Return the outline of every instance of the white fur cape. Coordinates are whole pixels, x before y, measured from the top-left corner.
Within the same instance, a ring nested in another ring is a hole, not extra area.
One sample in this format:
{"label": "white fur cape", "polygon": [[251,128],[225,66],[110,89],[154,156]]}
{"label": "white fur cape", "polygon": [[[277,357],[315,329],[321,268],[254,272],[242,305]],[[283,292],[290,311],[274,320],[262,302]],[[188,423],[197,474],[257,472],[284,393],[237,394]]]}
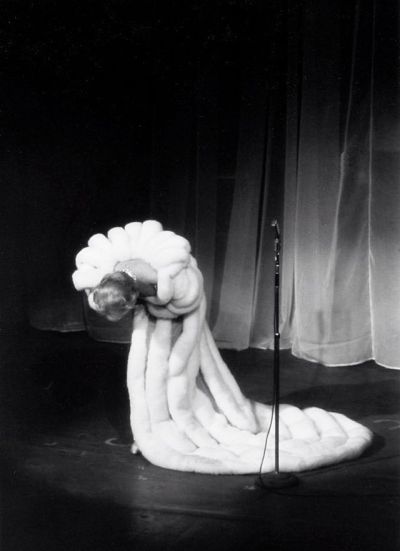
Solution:
{"label": "white fur cape", "polygon": [[[77,290],[85,290],[89,294],[106,273],[112,272],[117,261],[140,258],[148,262],[157,272],[157,297],[149,298],[146,307],[140,305],[135,309],[132,337],[128,363],[127,382],[131,405],[131,424],[136,444],[143,455],[152,463],[164,468],[212,474],[241,474],[274,471],[274,435],[272,430],[267,442],[267,452],[263,460],[266,435],[271,419],[271,407],[248,399],[242,393],[230,371],[221,357],[205,319],[206,309],[202,276],[191,253],[188,241],[172,232],[164,231],[158,222],[149,220],[142,223],[135,222],[108,231],[107,236],[98,233],[89,239],[88,246],[79,252],[76,259],[77,270],[73,273],[73,281]],[[279,456],[280,470],[296,472],[315,468],[358,457],[371,441],[372,435],[367,428],[339,413],[328,412],[314,407],[303,410],[291,405],[281,405],[279,423]],[[173,329],[179,324],[181,328],[177,338]]]}

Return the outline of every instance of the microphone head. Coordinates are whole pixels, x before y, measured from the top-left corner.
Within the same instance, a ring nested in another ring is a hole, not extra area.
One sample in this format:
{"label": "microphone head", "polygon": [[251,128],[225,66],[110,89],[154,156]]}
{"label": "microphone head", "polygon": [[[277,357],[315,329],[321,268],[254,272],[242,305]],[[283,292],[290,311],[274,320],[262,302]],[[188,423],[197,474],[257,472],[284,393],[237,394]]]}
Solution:
{"label": "microphone head", "polygon": [[275,227],[275,238],[278,239],[280,238],[280,230],[279,225],[277,219],[273,219],[272,223],[271,221],[271,225],[274,229]]}

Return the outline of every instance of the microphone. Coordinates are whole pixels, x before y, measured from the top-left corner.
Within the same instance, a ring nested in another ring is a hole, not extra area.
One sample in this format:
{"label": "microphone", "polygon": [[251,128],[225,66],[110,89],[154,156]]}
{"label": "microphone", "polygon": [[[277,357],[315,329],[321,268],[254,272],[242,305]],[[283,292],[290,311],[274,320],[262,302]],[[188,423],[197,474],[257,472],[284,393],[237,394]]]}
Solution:
{"label": "microphone", "polygon": [[267,442],[269,434],[269,428],[267,432],[264,450],[264,454],[260,466],[259,477],[256,484],[263,489],[275,490],[290,487],[298,484],[298,479],[294,474],[279,471],[279,420],[280,398],[280,341],[279,322],[280,316],[279,303],[280,281],[280,231],[277,219],[273,219],[271,225],[275,230],[275,261],[274,284],[274,314],[273,318],[274,336],[273,396],[272,414],[270,424],[271,429],[273,419],[275,423],[275,467],[274,472],[266,473],[262,476],[262,468],[267,448]]}
{"label": "microphone", "polygon": [[280,238],[280,230],[279,225],[277,219],[273,219],[271,223],[271,227],[275,228],[275,238],[278,239]]}

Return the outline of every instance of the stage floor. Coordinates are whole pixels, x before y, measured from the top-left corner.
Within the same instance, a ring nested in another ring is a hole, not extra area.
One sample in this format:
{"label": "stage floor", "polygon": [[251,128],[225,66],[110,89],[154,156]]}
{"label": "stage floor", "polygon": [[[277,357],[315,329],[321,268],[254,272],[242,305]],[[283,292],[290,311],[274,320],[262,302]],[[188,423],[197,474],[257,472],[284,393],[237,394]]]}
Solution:
{"label": "stage floor", "polygon": [[[400,490],[399,482],[400,402],[400,372],[379,367],[372,362],[350,367],[329,368],[294,358],[288,351],[281,351],[281,402],[303,407],[312,405],[343,413],[369,427],[376,434],[371,448],[358,460],[300,474],[299,486],[273,493],[257,488],[257,475],[235,476],[212,476],[164,470],[149,464],[141,455],[131,455],[127,396],[125,386],[126,345],[95,342],[84,333],[58,334],[31,330],[26,335],[3,337],[1,342],[2,452],[2,551],[70,550],[187,549],[228,550],[232,549],[311,550],[399,550]],[[248,349],[242,352],[221,351],[247,397],[271,403],[273,352]]]}

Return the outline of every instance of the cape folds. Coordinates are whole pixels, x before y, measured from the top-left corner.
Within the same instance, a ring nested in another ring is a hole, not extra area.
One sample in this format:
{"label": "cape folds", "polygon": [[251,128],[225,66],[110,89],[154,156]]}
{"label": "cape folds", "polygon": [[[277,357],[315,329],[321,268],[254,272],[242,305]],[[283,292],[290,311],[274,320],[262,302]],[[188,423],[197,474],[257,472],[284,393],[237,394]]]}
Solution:
{"label": "cape folds", "polygon": [[[274,439],[272,430],[268,443],[266,456],[262,462],[266,436],[272,413],[271,407],[245,397],[219,352],[206,321],[206,307],[202,276],[186,239],[162,228],[159,222],[148,220],[110,229],[106,235],[97,234],[89,239],[88,246],[78,252],[73,280],[76,289],[90,293],[106,273],[112,272],[117,262],[137,258],[147,261],[157,272],[157,296],[148,298],[146,306],[135,307],[127,374],[127,382],[131,406],[131,423],[136,445],[149,462],[164,468],[203,473],[222,474],[258,473],[262,464],[262,473],[274,470]],[[372,435],[369,429],[341,414],[312,407],[302,410],[292,405],[280,405],[280,471],[298,472],[358,457],[371,442]],[[179,326],[178,337],[175,329],[174,324]]]}

